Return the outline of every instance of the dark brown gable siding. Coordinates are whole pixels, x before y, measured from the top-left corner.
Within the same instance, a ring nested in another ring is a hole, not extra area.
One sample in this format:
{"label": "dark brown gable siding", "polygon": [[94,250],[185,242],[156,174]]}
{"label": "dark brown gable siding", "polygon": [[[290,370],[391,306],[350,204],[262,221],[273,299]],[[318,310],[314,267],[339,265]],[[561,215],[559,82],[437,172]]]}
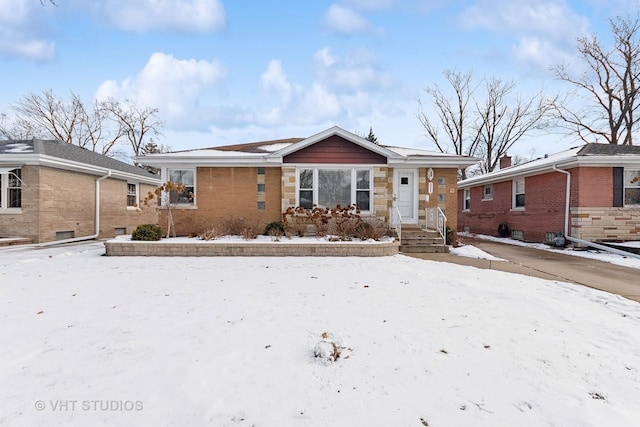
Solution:
{"label": "dark brown gable siding", "polygon": [[284,157],[283,163],[305,163],[328,164],[387,164],[387,158],[348,141],[336,135],[332,136]]}

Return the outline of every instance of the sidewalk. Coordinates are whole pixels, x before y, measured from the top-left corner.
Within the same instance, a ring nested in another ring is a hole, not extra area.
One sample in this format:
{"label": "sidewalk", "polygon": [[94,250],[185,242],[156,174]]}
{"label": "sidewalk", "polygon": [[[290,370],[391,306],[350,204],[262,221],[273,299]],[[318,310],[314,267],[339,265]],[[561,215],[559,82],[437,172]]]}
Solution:
{"label": "sidewalk", "polygon": [[405,254],[407,255],[429,260],[452,263],[486,269],[490,269],[520,274],[551,280],[568,282],[578,284],[620,295],[629,299],[640,302],[640,270],[576,256],[566,255],[560,253],[472,238],[464,238],[465,244],[470,244],[496,257],[508,261],[494,261],[458,256],[451,254]]}

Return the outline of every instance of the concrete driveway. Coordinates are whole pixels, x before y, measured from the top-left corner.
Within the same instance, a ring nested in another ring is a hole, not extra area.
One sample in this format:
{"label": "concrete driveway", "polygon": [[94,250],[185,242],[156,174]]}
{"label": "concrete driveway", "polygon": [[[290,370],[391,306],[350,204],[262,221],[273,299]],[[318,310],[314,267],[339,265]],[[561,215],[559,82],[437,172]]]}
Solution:
{"label": "concrete driveway", "polygon": [[605,262],[527,247],[519,246],[484,240],[464,237],[460,242],[472,245],[496,257],[501,258],[508,261],[491,261],[447,254],[406,254],[418,258],[452,263],[521,274],[540,278],[574,283],[616,294],[632,300],[640,302],[640,269],[625,267]]}

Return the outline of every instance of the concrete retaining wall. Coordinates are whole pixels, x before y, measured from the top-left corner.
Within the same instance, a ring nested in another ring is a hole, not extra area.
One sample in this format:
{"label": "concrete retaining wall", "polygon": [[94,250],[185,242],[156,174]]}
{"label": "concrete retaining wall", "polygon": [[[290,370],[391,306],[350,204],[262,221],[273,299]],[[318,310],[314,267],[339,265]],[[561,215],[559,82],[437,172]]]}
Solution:
{"label": "concrete retaining wall", "polygon": [[209,243],[205,242],[187,243],[172,243],[164,241],[156,242],[122,241],[105,241],[106,256],[359,256],[364,257],[387,256],[399,254],[399,243],[395,241],[386,243],[365,243],[361,244],[332,242],[307,244],[267,243]]}

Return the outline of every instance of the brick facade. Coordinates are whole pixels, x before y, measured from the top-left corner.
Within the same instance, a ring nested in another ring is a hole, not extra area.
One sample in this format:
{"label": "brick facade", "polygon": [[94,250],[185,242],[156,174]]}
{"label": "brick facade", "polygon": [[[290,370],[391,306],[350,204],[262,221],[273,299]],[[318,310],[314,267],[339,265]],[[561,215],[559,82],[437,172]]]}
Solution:
{"label": "brick facade", "polygon": [[[95,196],[97,176],[41,166],[22,166],[22,203],[21,213],[11,214],[1,214],[0,219],[0,236],[15,236],[26,237],[37,243],[54,241],[58,232],[68,233],[74,237],[89,236],[95,234]],[[113,237],[116,233],[116,229],[125,229],[125,233],[131,233],[139,223],[157,223],[157,214],[154,209],[141,212],[135,209],[127,209],[127,181],[109,178],[100,182],[101,206],[100,231],[99,238]],[[153,190],[152,186],[140,185],[140,194]]]}
{"label": "brick facade", "polygon": [[[548,233],[560,233],[564,232],[566,193],[566,174],[554,171],[532,176],[525,177],[525,209],[512,209],[512,180],[493,183],[493,200],[482,200],[483,184],[471,187],[471,202],[469,211],[460,209],[458,227],[460,231],[467,230],[476,234],[498,235],[498,225],[504,223],[512,230],[523,231],[522,237],[525,241],[544,242]],[[567,170],[571,173],[570,218],[571,236],[589,241],[610,240],[640,240],[640,208],[613,208],[613,171],[611,167],[581,167]],[[464,207],[464,189],[459,189],[458,194],[458,203]]]}
{"label": "brick facade", "polygon": [[[257,167],[197,167],[196,172],[196,200],[194,206],[179,206],[171,208],[176,235],[183,236],[196,235],[213,226],[222,224],[225,220],[242,218],[265,225],[271,221],[282,221],[282,214],[288,207],[296,207],[296,166],[286,166],[265,168],[265,177],[257,176]],[[455,230],[457,215],[457,200],[455,196],[457,169],[434,169],[434,193],[428,202],[425,196],[428,187],[426,181],[427,169],[421,168],[419,172],[420,179],[419,188],[420,194],[419,209],[420,223],[423,227],[426,223],[425,208],[440,206],[447,214],[449,226]],[[373,216],[388,222],[390,211],[393,205],[393,183],[394,169],[386,166],[377,166],[373,168]],[[159,211],[159,223],[166,234],[168,226],[168,210],[162,207]],[[258,193],[256,189],[257,183],[265,183],[265,191]],[[265,200],[265,210],[256,209],[257,202]],[[439,204],[437,193],[446,194],[445,201]],[[445,184],[438,186],[439,177],[445,178]]]}
{"label": "brick facade", "polygon": [[[264,167],[264,178],[259,179],[265,186],[265,191],[259,194],[257,189],[258,179],[258,167],[197,167],[196,172],[196,198],[194,206],[179,206],[172,208],[172,213],[176,234],[181,236],[196,235],[227,220],[243,218],[247,221],[258,222],[265,225],[271,222],[281,220],[281,205],[283,201],[281,194],[282,178],[283,174],[280,167]],[[168,223],[168,211],[165,207],[159,210],[159,224],[166,234]],[[264,209],[258,209],[258,201],[264,202]]]}

